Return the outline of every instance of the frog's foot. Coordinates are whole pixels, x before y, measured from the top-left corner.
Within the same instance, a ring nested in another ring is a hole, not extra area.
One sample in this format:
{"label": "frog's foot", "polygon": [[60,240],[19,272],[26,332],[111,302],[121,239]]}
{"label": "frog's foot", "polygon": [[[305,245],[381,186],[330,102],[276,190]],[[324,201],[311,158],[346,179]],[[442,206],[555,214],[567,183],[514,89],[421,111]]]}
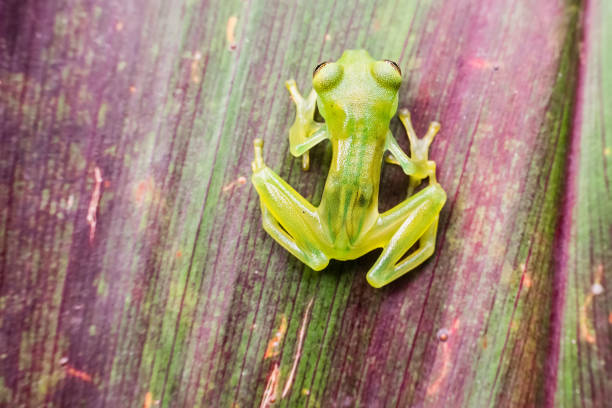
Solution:
{"label": "frog's foot", "polygon": [[[380,215],[376,228],[372,230],[370,240],[387,242],[380,256],[367,275],[368,282],[373,286],[379,288],[400,277],[421,264],[434,253],[438,221],[440,211],[446,201],[446,194],[438,183],[427,187],[390,210]],[[407,256],[403,256],[418,242],[418,247]]]}
{"label": "frog's foot", "polygon": [[255,174],[266,167],[263,157],[263,140],[259,138],[255,138],[253,142],[254,146],[254,160],[251,164],[252,170]]}
{"label": "frog's foot", "polygon": [[313,141],[314,134],[322,130],[323,124],[314,121],[314,117],[316,106],[316,100],[317,96],[314,90],[311,91],[307,98],[302,97],[298,89],[295,80],[291,79],[286,82],[286,86],[296,106],[296,117],[294,123],[290,129],[289,136],[291,154],[296,157],[302,156],[302,167],[305,171],[309,169],[309,154],[308,150],[316,144],[327,137],[326,135],[318,135],[325,137],[320,137]]}
{"label": "frog's foot", "polygon": [[261,200],[262,216],[262,224],[265,231],[278,243],[302,262],[314,270],[319,271],[325,268],[329,264],[329,259],[322,251],[318,250],[307,242],[301,242],[297,240],[293,236],[289,234],[279,221],[275,218],[267,208],[265,203]]}

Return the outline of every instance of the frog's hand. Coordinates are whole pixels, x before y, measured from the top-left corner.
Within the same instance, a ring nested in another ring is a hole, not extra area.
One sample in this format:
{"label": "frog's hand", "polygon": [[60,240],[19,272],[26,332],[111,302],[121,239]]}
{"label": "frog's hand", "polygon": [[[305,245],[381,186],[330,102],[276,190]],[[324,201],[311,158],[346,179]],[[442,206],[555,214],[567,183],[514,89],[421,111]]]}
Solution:
{"label": "frog's hand", "polygon": [[411,117],[410,112],[406,109],[401,109],[398,116],[400,120],[405,127],[410,144],[411,154],[411,158],[416,162],[424,163],[428,161],[428,150],[435,136],[440,131],[440,124],[437,122],[431,122],[427,132],[423,138],[418,138],[411,122]]}
{"label": "frog's hand", "polygon": [[286,81],[286,86],[291,95],[292,99],[296,105],[296,115],[294,123],[290,129],[289,133],[290,147],[291,154],[297,157],[302,156],[303,160],[302,167],[305,171],[309,169],[309,157],[308,150],[321,141],[327,138],[327,133],[323,124],[314,121],[314,115],[316,107],[316,93],[313,89],[307,98],[303,98],[298,89],[295,80]]}
{"label": "frog's hand", "polygon": [[408,110],[402,109],[398,115],[405,128],[410,142],[411,154],[409,159],[403,151],[389,130],[385,147],[391,152],[392,156],[385,158],[387,162],[401,166],[406,174],[410,176],[408,195],[410,195],[421,182],[425,178],[429,178],[430,184],[437,183],[435,162],[428,160],[428,151],[429,147],[440,128],[440,124],[436,122],[431,123],[427,132],[423,138],[418,138],[411,123],[410,114]]}

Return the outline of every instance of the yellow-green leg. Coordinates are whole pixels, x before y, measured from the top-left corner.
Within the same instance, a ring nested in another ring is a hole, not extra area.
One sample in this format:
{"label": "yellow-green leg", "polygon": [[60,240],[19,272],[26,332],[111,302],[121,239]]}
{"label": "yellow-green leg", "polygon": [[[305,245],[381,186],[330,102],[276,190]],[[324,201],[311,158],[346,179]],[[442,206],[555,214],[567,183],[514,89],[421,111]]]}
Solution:
{"label": "yellow-green leg", "polygon": [[255,151],[252,166],[253,172],[252,181],[260,197],[263,227],[272,238],[301,261],[315,270],[321,270],[326,267],[330,259],[320,250],[321,244],[315,237],[321,237],[320,225],[316,209],[273,171],[265,165],[262,154],[263,140],[255,139],[254,143]]}
{"label": "yellow-green leg", "polygon": [[316,107],[316,102],[317,94],[313,89],[307,98],[303,98],[298,89],[295,80],[286,81],[286,86],[296,106],[296,117],[294,123],[291,127],[289,132],[290,148],[291,154],[296,157],[302,156],[302,167],[305,171],[309,169],[309,149],[328,137],[326,129],[323,124],[314,121],[314,115]]}
{"label": "yellow-green leg", "polygon": [[[387,136],[386,147],[392,154],[386,161],[401,166],[406,174],[410,176],[407,200],[380,216],[377,227],[370,232],[372,241],[383,245],[383,251],[376,263],[367,274],[367,280],[373,287],[381,287],[398,278],[421,264],[434,253],[439,214],[446,200],[446,195],[441,186],[437,183],[435,162],[428,160],[428,149],[440,127],[440,123],[432,122],[425,136],[419,140],[412,125],[409,111],[403,108],[399,113],[399,117],[406,130],[410,144],[410,158],[402,151],[391,133]],[[429,186],[413,195],[411,195],[425,177],[429,179]],[[405,257],[404,256],[418,241],[418,248]]]}
{"label": "yellow-green leg", "polygon": [[[406,131],[410,144],[410,148],[411,152],[410,156],[412,160],[418,163],[428,163],[428,150],[435,136],[440,131],[440,124],[437,122],[431,122],[427,132],[423,138],[418,138],[412,124],[410,112],[406,109],[401,109],[398,116]],[[414,177],[410,177],[408,195],[411,195],[414,190],[421,183],[421,179]],[[432,171],[428,171],[428,175],[430,179],[430,183],[435,183],[435,166]]]}
{"label": "yellow-green leg", "polygon": [[410,156],[409,158],[404,154],[392,135],[388,136],[387,146],[391,152],[392,156],[385,158],[388,163],[399,165],[403,167],[405,172],[409,169],[410,180],[407,195],[410,196],[419,185],[423,179],[429,178],[430,184],[436,183],[435,162],[428,160],[428,150],[435,136],[440,131],[440,124],[437,122],[432,122],[429,127],[427,132],[423,138],[418,138],[411,122],[410,112],[406,109],[401,109],[398,115],[400,120],[405,128],[410,144]]}
{"label": "yellow-green leg", "polygon": [[[434,251],[439,213],[446,200],[446,194],[439,184],[436,183],[425,188],[387,212],[381,214],[377,227],[370,232],[372,239],[385,243],[382,253],[367,275],[368,282],[375,287],[381,287],[389,283],[415,268],[432,255]],[[404,259],[401,258],[418,242],[418,248]]]}

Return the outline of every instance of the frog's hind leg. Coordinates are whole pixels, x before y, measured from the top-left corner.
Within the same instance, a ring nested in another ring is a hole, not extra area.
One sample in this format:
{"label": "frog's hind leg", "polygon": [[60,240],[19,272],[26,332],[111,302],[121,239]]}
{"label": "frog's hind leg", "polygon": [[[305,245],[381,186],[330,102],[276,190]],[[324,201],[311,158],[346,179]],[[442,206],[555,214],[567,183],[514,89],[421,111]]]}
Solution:
{"label": "frog's hind leg", "polygon": [[254,142],[255,150],[255,158],[252,164],[253,173],[252,181],[260,197],[263,227],[268,233],[273,238],[282,246],[301,261],[315,270],[321,270],[326,267],[329,262],[329,258],[321,249],[316,237],[321,236],[318,215],[314,207],[274,172],[264,164],[262,153],[263,140],[256,138]]}
{"label": "frog's hind leg", "polygon": [[[379,226],[372,233],[372,239],[387,242],[380,256],[367,275],[368,282],[375,287],[381,287],[398,278],[418,266],[432,255],[434,251],[439,213],[446,199],[446,194],[438,183],[429,186],[380,216]],[[403,259],[402,258],[406,253],[418,240],[418,248]]]}

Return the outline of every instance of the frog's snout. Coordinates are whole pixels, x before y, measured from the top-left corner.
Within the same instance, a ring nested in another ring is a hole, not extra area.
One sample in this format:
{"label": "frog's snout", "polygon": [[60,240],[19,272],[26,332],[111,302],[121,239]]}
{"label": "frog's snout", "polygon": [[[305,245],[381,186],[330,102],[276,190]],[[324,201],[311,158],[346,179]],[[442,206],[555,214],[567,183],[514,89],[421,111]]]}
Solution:
{"label": "frog's snout", "polygon": [[345,56],[349,58],[364,57],[372,58],[366,49],[349,49],[345,50],[342,56],[343,57]]}

